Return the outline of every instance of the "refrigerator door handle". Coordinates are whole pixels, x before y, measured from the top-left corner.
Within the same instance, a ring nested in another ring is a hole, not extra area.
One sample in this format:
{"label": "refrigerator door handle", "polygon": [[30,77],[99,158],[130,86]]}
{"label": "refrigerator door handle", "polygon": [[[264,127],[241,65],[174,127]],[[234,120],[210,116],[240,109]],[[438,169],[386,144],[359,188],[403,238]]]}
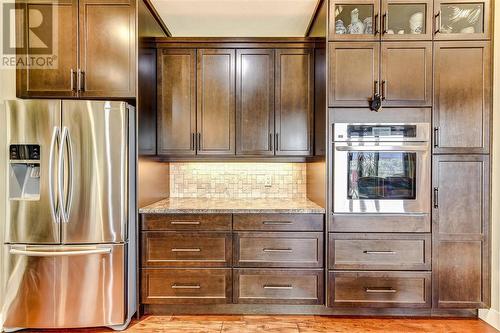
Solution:
{"label": "refrigerator door handle", "polygon": [[59,203],[61,210],[61,216],[63,224],[68,222],[68,218],[67,214],[65,210],[64,199],[64,156],[65,158],[64,151],[68,134],[68,128],[63,126],[62,133],[60,143],[59,151],[58,168],[58,193]]}
{"label": "refrigerator door handle", "polygon": [[57,204],[54,198],[53,180],[54,174],[54,153],[57,140],[60,134],[60,128],[56,126],[53,129],[52,137],[50,142],[49,161],[48,171],[49,179],[48,178],[49,185],[49,198],[50,210],[52,218],[54,223],[59,223],[59,216],[60,212],[59,209],[60,205],[56,207]]}
{"label": "refrigerator door handle", "polygon": [[67,137],[68,151],[69,172],[68,181],[68,189],[67,202],[65,206],[66,216],[66,222],[70,221],[69,220],[70,213],[72,204],[73,196],[74,188],[73,190],[74,184],[74,156],[71,135],[71,133],[68,129],[66,139]]}
{"label": "refrigerator door handle", "polygon": [[[12,248],[10,249],[9,253],[13,255],[21,255],[31,257],[49,257],[72,256],[84,255],[99,254],[110,254],[113,250],[109,247],[104,248],[94,247],[81,248],[76,250],[58,251],[48,251],[40,250],[40,248],[35,249],[31,250],[26,247],[24,249]],[[54,247],[50,249],[55,249]]]}

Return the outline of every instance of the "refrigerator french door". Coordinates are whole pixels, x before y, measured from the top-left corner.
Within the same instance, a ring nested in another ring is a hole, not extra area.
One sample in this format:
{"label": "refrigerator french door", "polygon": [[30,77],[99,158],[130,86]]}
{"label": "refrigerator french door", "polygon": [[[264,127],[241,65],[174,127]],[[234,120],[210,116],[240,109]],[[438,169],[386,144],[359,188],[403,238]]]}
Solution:
{"label": "refrigerator french door", "polygon": [[133,170],[135,134],[133,120],[133,110],[124,102],[91,101],[30,100],[26,101],[8,101],[7,106],[7,132],[9,149],[7,218],[4,247],[6,280],[4,305],[2,309],[5,329],[108,326],[119,328],[127,323],[131,316],[130,287],[134,278],[128,268],[134,264],[133,249],[128,242],[134,219]]}

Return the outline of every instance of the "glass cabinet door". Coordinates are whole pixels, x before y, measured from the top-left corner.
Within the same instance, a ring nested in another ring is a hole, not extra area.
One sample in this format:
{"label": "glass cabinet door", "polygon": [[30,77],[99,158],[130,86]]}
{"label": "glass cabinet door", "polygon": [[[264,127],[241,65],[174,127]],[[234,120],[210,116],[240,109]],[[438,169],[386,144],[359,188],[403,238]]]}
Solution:
{"label": "glass cabinet door", "polygon": [[329,9],[330,13],[329,36],[329,40],[378,40],[380,37],[380,18],[379,14],[380,10],[380,4],[378,0],[331,0]]}
{"label": "glass cabinet door", "polygon": [[382,39],[387,40],[432,40],[432,0],[416,0],[412,1],[404,0],[382,0],[381,25]]}
{"label": "glass cabinet door", "polygon": [[490,39],[491,9],[491,4],[489,0],[449,0],[435,0],[434,10],[435,24],[434,38],[441,40],[461,40],[484,39]]}

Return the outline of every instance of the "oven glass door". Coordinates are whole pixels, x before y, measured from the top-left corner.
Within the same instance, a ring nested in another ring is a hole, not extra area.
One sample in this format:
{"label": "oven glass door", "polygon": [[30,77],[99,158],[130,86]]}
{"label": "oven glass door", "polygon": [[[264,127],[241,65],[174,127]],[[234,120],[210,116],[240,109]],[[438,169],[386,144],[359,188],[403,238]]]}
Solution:
{"label": "oven glass door", "polygon": [[391,144],[335,143],[334,148],[335,160],[334,173],[334,213],[425,213],[429,211],[430,166],[428,144],[418,144],[395,146]]}

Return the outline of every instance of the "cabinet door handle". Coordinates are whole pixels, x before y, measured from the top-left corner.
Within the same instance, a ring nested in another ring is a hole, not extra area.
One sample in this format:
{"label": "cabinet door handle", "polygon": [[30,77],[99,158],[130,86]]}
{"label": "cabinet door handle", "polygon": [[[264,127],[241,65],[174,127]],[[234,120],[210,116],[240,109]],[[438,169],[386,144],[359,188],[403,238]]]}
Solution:
{"label": "cabinet door handle", "polygon": [[368,254],[396,254],[396,252],[394,251],[388,250],[390,251],[374,251],[367,250],[363,251],[363,253]]}
{"label": "cabinet door handle", "polygon": [[76,80],[75,74],[76,74],[74,69],[72,68],[70,71],[71,78],[70,79],[71,90],[72,92],[76,92],[75,85],[75,78]]}
{"label": "cabinet door handle", "polygon": [[379,32],[379,14],[376,14],[375,17],[373,24],[374,26],[372,28],[374,32],[374,34],[375,36],[379,34],[380,30]]}
{"label": "cabinet door handle", "polygon": [[366,293],[396,293],[397,291],[397,290],[390,287],[366,287],[365,290]]}
{"label": "cabinet door handle", "polygon": [[379,82],[380,81],[376,80],[374,82],[374,99],[375,97],[375,96],[379,95]]}
{"label": "cabinet door handle", "polygon": [[269,133],[269,151],[272,151],[273,149],[273,143],[272,145],[273,138],[273,134],[271,133]]}
{"label": "cabinet door handle", "polygon": [[278,150],[279,148],[279,133],[276,133],[275,136],[275,150]]}
{"label": "cabinet door handle", "polygon": [[201,133],[199,132],[197,133],[196,148],[197,150],[201,150]]}
{"label": "cabinet door handle", "polygon": [[280,252],[289,253],[293,252],[293,249],[291,248],[265,248],[264,247],[263,252]]}
{"label": "cabinet door handle", "polygon": [[85,91],[85,80],[84,75],[85,77],[85,72],[80,69],[78,69],[77,74],[77,88],[78,92],[82,92]]}
{"label": "cabinet door handle", "polygon": [[433,206],[435,209],[439,208],[439,189],[438,187],[434,187],[433,190]]}
{"label": "cabinet door handle", "polygon": [[196,144],[195,142],[196,140],[194,131],[191,135],[191,150],[196,150]]}
{"label": "cabinet door handle", "polygon": [[434,147],[437,148],[439,147],[439,127],[434,127],[433,134]]}
{"label": "cabinet door handle", "polygon": [[441,21],[441,11],[438,11],[435,15],[435,29],[434,33],[436,34],[440,33]]}
{"label": "cabinet door handle", "polygon": [[387,34],[388,28],[388,26],[387,13],[384,13],[382,17],[382,27],[383,25],[382,31],[383,29],[383,34]]}
{"label": "cabinet door handle", "polygon": [[201,249],[199,248],[173,248],[172,247],[171,252],[201,252]]}
{"label": "cabinet door handle", "polygon": [[174,284],[170,287],[173,289],[199,289],[202,287],[198,284],[194,285],[184,285]]}
{"label": "cabinet door handle", "polygon": [[288,225],[294,223],[291,221],[263,221],[262,224],[267,225]]}
{"label": "cabinet door handle", "polygon": [[384,100],[386,99],[386,93],[387,85],[385,80],[382,80],[381,85],[381,99]]}
{"label": "cabinet door handle", "polygon": [[198,221],[171,221],[171,225],[200,225],[200,222]]}
{"label": "cabinet door handle", "polygon": [[267,284],[263,286],[264,289],[287,290],[292,290],[293,288],[293,286],[291,285],[267,285]]}

